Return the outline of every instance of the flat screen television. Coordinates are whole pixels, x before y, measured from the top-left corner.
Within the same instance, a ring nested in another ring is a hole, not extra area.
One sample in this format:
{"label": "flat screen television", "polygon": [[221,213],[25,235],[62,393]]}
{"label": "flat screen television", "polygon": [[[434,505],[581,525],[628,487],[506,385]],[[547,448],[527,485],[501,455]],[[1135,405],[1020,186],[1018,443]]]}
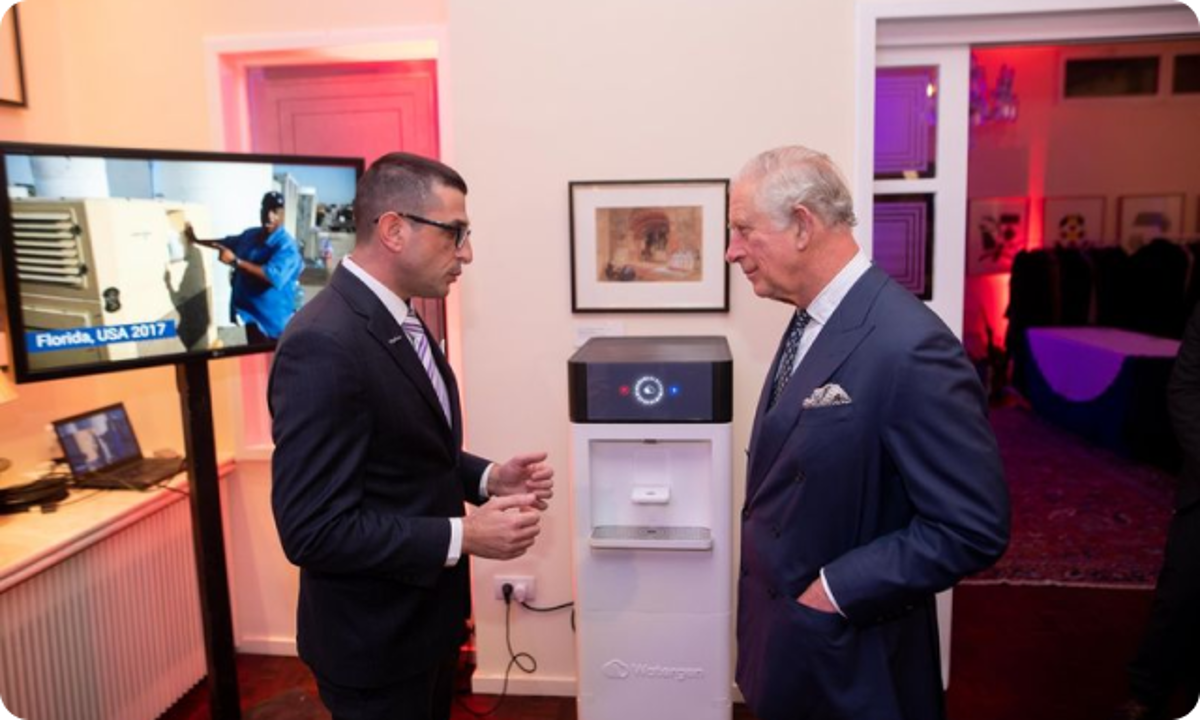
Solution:
{"label": "flat screen television", "polygon": [[353,196],[364,162],[357,158],[303,157],[0,143],[0,171],[6,191],[0,201],[0,252],[17,382],[29,382],[174,363],[193,357],[216,358],[270,350],[292,314],[326,285],[333,270],[354,245]]}

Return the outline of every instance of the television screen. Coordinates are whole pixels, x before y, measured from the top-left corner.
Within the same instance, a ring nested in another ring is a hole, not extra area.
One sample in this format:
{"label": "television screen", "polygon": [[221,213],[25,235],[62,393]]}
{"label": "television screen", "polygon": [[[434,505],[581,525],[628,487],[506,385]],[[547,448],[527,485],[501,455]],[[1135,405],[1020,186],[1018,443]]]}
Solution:
{"label": "television screen", "polygon": [[0,143],[0,168],[7,191],[0,203],[0,248],[17,380],[25,382],[171,363],[191,357],[218,357],[270,350],[295,311],[324,287],[336,266],[354,246],[353,199],[362,159],[176,152]]}

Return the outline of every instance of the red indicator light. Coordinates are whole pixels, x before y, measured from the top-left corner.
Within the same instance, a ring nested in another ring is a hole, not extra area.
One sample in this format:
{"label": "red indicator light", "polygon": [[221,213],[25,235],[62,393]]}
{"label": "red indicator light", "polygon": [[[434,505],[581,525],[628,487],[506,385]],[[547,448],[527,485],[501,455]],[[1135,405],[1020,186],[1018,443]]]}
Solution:
{"label": "red indicator light", "polygon": [[629,396],[631,391],[631,387],[627,385],[623,385],[619,387],[619,392],[621,396]]}

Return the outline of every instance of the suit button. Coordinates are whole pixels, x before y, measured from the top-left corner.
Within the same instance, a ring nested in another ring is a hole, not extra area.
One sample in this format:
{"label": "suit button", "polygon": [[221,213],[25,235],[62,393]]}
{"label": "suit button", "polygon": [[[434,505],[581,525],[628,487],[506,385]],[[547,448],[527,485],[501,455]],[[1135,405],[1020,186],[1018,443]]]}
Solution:
{"label": "suit button", "polygon": [[749,572],[747,568],[744,567],[740,569],[740,575],[744,578],[749,576]]}
{"label": "suit button", "polygon": [[750,515],[750,508],[746,507],[742,509],[742,513],[741,514],[743,519],[749,519]]}
{"label": "suit button", "polygon": [[777,539],[781,537],[781,532],[778,526],[773,526],[771,529],[773,536]]}
{"label": "suit button", "polygon": [[794,482],[798,484],[804,482],[806,478],[803,472],[798,472],[794,478]]}
{"label": "suit button", "polygon": [[778,591],[774,588],[770,588],[768,591],[768,597],[773,600],[777,599],[779,595]]}

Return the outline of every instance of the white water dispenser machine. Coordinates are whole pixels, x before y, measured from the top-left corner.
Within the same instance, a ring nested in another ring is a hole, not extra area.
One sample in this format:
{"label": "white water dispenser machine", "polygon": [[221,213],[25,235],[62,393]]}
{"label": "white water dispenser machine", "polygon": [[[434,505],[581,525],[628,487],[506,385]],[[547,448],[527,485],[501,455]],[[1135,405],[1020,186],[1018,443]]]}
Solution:
{"label": "white water dispenser machine", "polygon": [[732,614],[733,594],[731,432],[733,359],[723,337],[598,337],[585,343],[568,361],[572,446],[571,474],[574,593],[577,614],[578,716],[580,720],[660,720],[664,718],[729,720],[732,713]]}

